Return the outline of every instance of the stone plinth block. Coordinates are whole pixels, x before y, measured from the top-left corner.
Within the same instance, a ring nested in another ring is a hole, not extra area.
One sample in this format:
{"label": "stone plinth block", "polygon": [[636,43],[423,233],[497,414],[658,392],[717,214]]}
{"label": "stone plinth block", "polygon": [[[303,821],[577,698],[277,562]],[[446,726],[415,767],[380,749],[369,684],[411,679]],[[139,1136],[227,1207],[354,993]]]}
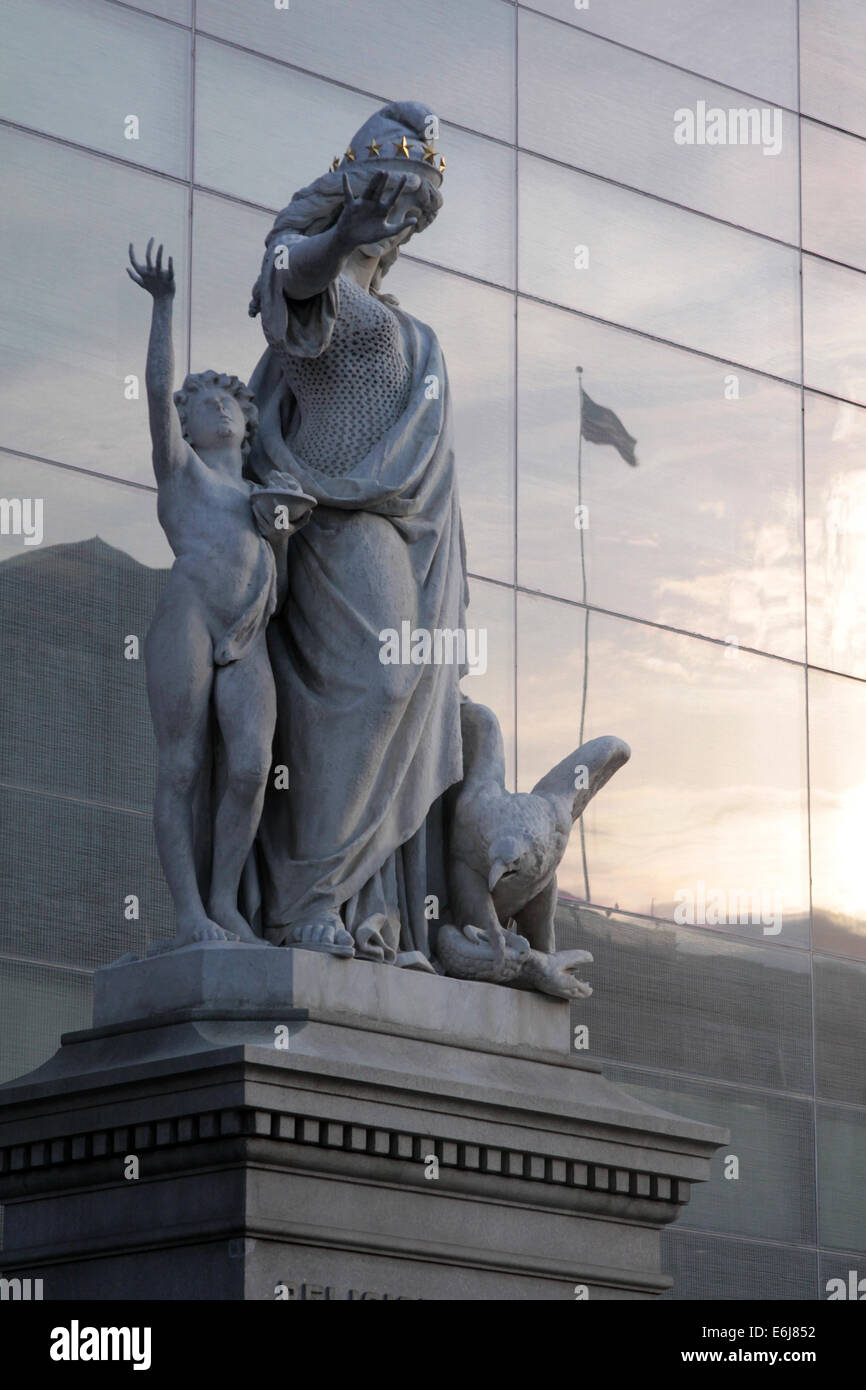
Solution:
{"label": "stone plinth block", "polygon": [[704,1180],[725,1132],[647,1106],[604,1077],[599,1064],[570,1053],[569,1009],[545,996],[295,950],[215,943],[97,971],[93,1029],[65,1036],[58,1054],[38,1070],[0,1088],[0,1199],[6,1208],[2,1274],[42,1279],[45,1299],[571,1299],[643,1299],[670,1286],[659,1265],[659,1234],[687,1203],[691,1182]]}

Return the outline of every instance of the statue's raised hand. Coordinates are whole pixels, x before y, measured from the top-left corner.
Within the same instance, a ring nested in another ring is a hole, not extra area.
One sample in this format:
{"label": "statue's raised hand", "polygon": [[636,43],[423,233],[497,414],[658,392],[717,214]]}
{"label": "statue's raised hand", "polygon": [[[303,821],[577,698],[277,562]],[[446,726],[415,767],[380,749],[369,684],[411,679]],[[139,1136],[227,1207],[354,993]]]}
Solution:
{"label": "statue's raised hand", "polygon": [[417,216],[408,216],[398,223],[392,223],[388,219],[406,187],[408,175],[399,176],[396,186],[390,194],[386,194],[388,175],[384,170],[373,175],[359,198],[354,197],[347,173],[343,173],[342,180],[345,203],[336,226],[336,232],[343,244],[353,250],[358,247],[377,243],[397,236],[408,228],[417,226]]}
{"label": "statue's raised hand", "polygon": [[129,246],[129,256],[133,269],[127,268],[127,273],[133,281],[150,293],[155,299],[175,296],[175,283],[172,257],[169,255],[167,267],[162,268],[163,244],[158,245],[155,264],[151,258],[154,238],[150,238],[146,250],[146,263],[142,265],[136,262],[132,242]]}

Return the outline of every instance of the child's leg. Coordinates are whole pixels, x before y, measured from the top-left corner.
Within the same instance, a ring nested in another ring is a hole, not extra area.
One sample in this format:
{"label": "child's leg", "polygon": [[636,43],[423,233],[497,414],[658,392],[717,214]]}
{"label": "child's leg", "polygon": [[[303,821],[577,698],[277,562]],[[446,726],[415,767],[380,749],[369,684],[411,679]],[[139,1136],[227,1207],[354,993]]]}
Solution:
{"label": "child's leg", "polygon": [[240,913],[237,906],[238,890],[243,868],[258,829],[271,762],[276,713],[276,692],[263,629],[244,657],[215,671],[214,702],[226,753],[226,782],[215,817],[213,845],[213,866],[209,903],[211,916],[230,931],[247,940],[260,941]]}
{"label": "child's leg", "polygon": [[210,698],[213,681],[212,639],[193,596],[171,580],[145,642],[145,654],[148,693],[158,748],[159,764],[154,814],[154,827],[160,861],[176,908],[178,937],[184,940],[226,939],[227,933],[209,918],[202,902],[197,881],[193,839],[193,796],[206,758]]}

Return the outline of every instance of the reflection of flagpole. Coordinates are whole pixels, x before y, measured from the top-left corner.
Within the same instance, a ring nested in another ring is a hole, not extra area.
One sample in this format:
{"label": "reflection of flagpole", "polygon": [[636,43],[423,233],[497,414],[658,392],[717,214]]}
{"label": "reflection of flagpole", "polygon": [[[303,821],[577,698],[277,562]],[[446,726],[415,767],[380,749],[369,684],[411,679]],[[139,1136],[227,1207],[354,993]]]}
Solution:
{"label": "reflection of flagpole", "polygon": [[587,587],[585,554],[583,534],[582,493],[582,449],[583,427],[583,404],[582,367],[578,366],[576,369],[579,379],[578,414],[578,456],[577,460],[578,474],[578,499],[580,524],[580,548],[582,592],[581,600],[585,605],[587,597]]}
{"label": "reflection of flagpole", "polygon": [[[582,599],[585,611],[584,634],[584,667],[581,706],[579,744],[583,745],[588,687],[589,634],[589,610],[587,604],[587,582],[584,532],[582,462],[583,406],[582,367],[576,368],[579,380],[578,431],[578,490],[580,550],[581,567]],[[581,815],[579,827],[586,900],[590,902],[590,889],[583,817]]]}

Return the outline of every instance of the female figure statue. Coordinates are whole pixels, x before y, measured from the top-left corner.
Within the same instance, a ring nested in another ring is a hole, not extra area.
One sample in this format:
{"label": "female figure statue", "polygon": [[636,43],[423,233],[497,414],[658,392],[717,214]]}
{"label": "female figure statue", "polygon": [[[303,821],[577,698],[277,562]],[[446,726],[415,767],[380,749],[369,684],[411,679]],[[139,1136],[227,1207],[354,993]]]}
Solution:
{"label": "female figure statue", "polygon": [[[276,776],[267,793],[253,862],[246,877],[244,911],[271,942],[543,990],[562,998],[583,997],[590,989],[573,974],[587,952],[555,950],[556,873],[574,820],[630,753],[620,739],[594,739],[561,762],[527,795],[507,792],[501,735],[494,714],[462,696],[458,683],[465,670],[467,584],[446,369],[435,333],[381,293],[381,281],[407,240],[430,224],[440,207],[444,159],[435,148],[436,118],[420,103],[393,103],[364,124],[332,171],[297,193],[273,224],[249,312],[260,315],[268,347],[250,381],[260,420],[247,465],[255,481],[286,475],[317,503],[308,522],[288,540],[283,605],[269,625],[268,642],[277,690]],[[392,639],[398,631],[410,636],[395,664]]]}
{"label": "female figure statue", "polygon": [[440,207],[444,160],[435,148],[436,118],[420,103],[394,103],[375,114],[354,137],[340,165],[297,194],[275,220],[249,312],[260,315],[268,346],[250,382],[261,420],[247,470],[262,483],[275,469],[293,476],[318,505],[287,548],[287,599],[268,636],[279,705],[274,764],[285,769],[284,786],[269,788],[258,839],[257,872],[261,926],[274,943],[429,968],[431,903],[446,900],[440,798],[462,775],[459,667],[455,662],[385,663],[380,635],[408,621],[413,632],[464,631],[467,596],[462,530],[451,440],[451,414],[445,366],[436,335],[380,292],[381,281],[409,237],[429,225]]}

